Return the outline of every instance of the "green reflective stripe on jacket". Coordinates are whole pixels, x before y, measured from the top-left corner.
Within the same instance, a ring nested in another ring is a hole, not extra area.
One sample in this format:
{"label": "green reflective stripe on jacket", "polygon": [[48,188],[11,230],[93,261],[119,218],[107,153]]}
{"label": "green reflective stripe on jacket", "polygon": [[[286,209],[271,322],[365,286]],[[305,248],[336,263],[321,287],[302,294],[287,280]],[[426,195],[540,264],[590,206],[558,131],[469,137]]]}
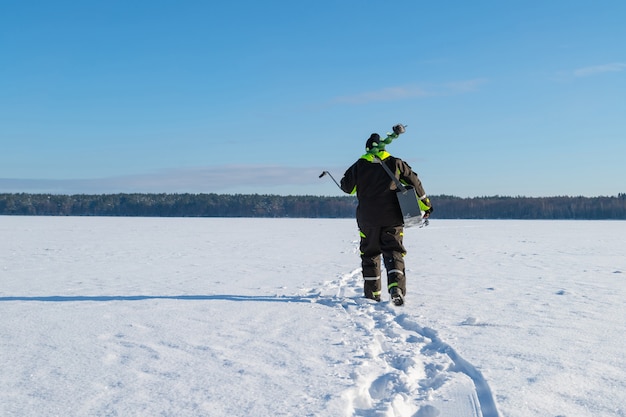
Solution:
{"label": "green reflective stripe on jacket", "polygon": [[426,211],[430,209],[431,207],[429,198],[426,197],[426,198],[418,200],[418,204],[420,208],[422,211]]}
{"label": "green reflective stripe on jacket", "polygon": [[367,153],[361,156],[360,159],[362,159],[366,160],[370,162],[374,162],[374,157],[377,156],[380,160],[384,160],[392,155],[386,151],[381,151],[375,154]]}

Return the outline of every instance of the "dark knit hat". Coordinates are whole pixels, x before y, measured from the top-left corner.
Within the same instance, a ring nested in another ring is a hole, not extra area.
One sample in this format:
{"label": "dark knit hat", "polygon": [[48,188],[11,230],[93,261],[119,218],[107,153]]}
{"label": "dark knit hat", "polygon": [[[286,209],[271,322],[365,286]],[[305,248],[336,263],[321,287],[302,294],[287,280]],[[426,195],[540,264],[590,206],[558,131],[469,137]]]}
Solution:
{"label": "dark knit hat", "polygon": [[376,133],[372,133],[368,140],[367,141],[365,147],[367,152],[368,151],[373,148],[378,146],[380,143],[380,135]]}

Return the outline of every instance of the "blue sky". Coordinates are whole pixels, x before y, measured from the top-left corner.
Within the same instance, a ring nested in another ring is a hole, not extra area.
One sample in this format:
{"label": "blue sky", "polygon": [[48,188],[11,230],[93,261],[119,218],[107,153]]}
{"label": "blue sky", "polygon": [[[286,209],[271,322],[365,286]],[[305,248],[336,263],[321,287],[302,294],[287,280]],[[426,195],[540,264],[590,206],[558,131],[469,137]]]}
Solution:
{"label": "blue sky", "polygon": [[111,192],[192,192],[341,195],[331,179],[317,177],[325,169],[338,178],[364,152],[364,143],[372,131],[384,135],[396,123],[408,124],[407,132],[386,148],[408,162],[421,178],[428,193],[473,196],[615,195],[626,191],[626,2],[621,0],[585,1],[372,1],[364,0],[270,1],[2,1],[0,13],[0,192],[106,193]]}

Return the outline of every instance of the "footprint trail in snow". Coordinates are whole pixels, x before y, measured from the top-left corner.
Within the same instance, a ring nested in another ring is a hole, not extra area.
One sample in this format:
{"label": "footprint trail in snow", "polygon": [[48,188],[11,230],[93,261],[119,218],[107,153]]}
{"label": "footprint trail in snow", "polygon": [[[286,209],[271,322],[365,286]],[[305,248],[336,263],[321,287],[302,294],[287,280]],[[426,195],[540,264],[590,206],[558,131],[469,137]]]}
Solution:
{"label": "footprint trail in snow", "polygon": [[354,382],[353,387],[342,394],[348,405],[348,414],[352,416],[372,417],[377,416],[400,417],[499,417],[490,388],[480,372],[471,364],[462,358],[451,346],[440,340],[435,330],[423,327],[402,310],[408,307],[396,307],[387,301],[378,303],[362,298],[360,268],[331,281],[324,283],[317,291],[315,302],[340,309],[362,337],[354,341],[353,359],[354,367],[351,377]]}

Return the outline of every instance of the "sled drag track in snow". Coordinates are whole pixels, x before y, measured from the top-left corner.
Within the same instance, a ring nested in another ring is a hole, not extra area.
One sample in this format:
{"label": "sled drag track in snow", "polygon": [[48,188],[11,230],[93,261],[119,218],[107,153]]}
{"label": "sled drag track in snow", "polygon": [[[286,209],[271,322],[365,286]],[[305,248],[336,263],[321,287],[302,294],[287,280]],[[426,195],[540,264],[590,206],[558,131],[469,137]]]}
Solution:
{"label": "sled drag track in snow", "polygon": [[354,370],[351,376],[355,385],[343,394],[353,416],[433,417],[437,416],[472,417],[499,417],[490,388],[478,369],[465,360],[449,345],[440,339],[435,330],[420,326],[404,309],[410,309],[410,299],[405,307],[396,307],[386,300],[378,303],[362,298],[360,268],[324,284],[317,302],[341,309],[362,337],[353,350]]}

